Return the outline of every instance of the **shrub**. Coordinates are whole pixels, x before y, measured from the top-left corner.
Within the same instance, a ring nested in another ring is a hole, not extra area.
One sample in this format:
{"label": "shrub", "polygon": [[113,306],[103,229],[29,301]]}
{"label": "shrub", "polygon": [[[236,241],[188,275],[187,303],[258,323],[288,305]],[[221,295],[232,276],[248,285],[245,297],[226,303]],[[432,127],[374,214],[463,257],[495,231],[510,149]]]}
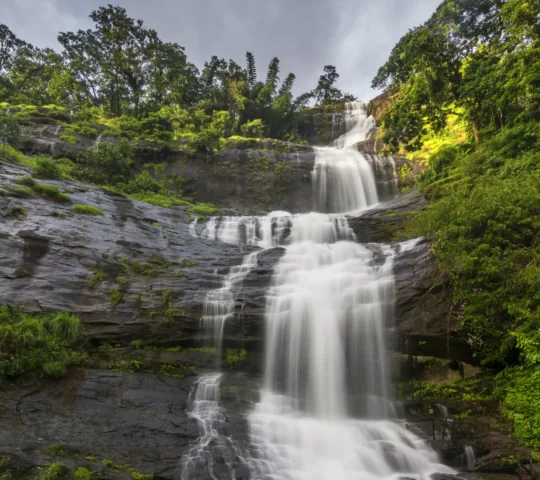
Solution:
{"label": "shrub", "polygon": [[76,469],[74,476],[74,480],[91,480],[93,476],[93,473],[87,469],[83,467],[80,467]]}
{"label": "shrub", "polygon": [[67,456],[66,452],[64,451],[63,450],[59,444],[54,443],[47,446],[47,451],[48,455],[55,457],[60,456]]}
{"label": "shrub", "polygon": [[221,137],[219,131],[213,127],[209,127],[204,129],[199,133],[195,135],[189,143],[191,149],[196,152],[202,152],[211,153],[220,149],[221,142],[220,144]]}
{"label": "shrub", "polygon": [[37,175],[44,178],[61,178],[62,174],[60,169],[53,158],[46,156],[40,156],[35,158],[35,165],[34,169]]}
{"label": "shrub", "polygon": [[56,462],[41,470],[41,472],[39,476],[39,480],[64,480],[67,476],[68,472],[68,468],[64,464],[59,462]]}
{"label": "shrub", "polygon": [[0,307],[0,342],[2,346],[0,353],[0,385],[19,379],[34,380],[39,378],[44,374],[49,374],[55,377],[66,372],[73,366],[79,364],[84,360],[83,356],[74,350],[73,346],[83,334],[83,329],[77,317],[66,312],[52,313],[35,316],[30,314],[23,314],[19,308],[4,305]]}
{"label": "shrub", "polygon": [[144,193],[147,194],[159,194],[166,193],[167,188],[166,190],[165,186],[152,177],[147,171],[143,171],[135,177],[136,178],[125,185],[121,187],[122,191],[128,194]]}
{"label": "shrub", "polygon": [[133,159],[133,150],[130,144],[124,141],[115,144],[111,143],[101,142],[95,146],[87,149],[83,156],[79,156],[79,161],[82,166],[76,174],[83,180],[98,184],[113,185],[123,182],[130,176]]}
{"label": "shrub", "polygon": [[228,365],[232,368],[246,361],[247,357],[247,351],[244,349],[226,349],[226,360]]}
{"label": "shrub", "polygon": [[104,212],[97,208],[90,205],[76,204],[71,209],[74,213],[86,215],[104,215]]}
{"label": "shrub", "polygon": [[256,119],[241,126],[241,132],[243,136],[250,138],[263,138],[264,134],[265,127],[261,119]]}
{"label": "shrub", "polygon": [[45,374],[50,377],[55,378],[60,378],[64,376],[67,372],[67,366],[60,361],[55,361],[51,362],[48,362],[43,365],[43,369]]}

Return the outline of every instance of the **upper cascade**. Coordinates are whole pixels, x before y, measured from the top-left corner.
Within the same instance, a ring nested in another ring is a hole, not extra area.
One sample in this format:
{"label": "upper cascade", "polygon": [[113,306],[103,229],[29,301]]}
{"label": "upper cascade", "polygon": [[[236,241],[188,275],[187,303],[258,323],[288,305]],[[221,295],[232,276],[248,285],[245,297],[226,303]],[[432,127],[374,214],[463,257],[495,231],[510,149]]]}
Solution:
{"label": "upper cascade", "polygon": [[339,149],[349,148],[360,142],[364,141],[369,133],[376,127],[376,121],[373,117],[368,115],[367,108],[364,102],[347,102],[345,105],[345,112],[344,116],[345,124],[345,134],[341,136],[333,142],[332,146]]}
{"label": "upper cascade", "polygon": [[374,118],[368,116],[365,104],[358,102],[346,103],[345,118],[347,132],[336,140],[331,147],[316,148],[315,166],[312,173],[314,206],[316,210],[328,213],[346,213],[363,210],[379,202],[379,198],[374,171],[368,159],[355,148],[356,144],[364,140],[369,132],[376,126]]}

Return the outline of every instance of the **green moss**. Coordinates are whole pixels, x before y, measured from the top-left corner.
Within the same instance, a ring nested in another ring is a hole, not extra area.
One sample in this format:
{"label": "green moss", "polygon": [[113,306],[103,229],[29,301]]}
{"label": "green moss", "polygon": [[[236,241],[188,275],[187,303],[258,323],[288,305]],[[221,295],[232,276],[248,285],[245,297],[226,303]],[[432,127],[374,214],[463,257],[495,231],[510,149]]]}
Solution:
{"label": "green moss", "polygon": [[156,222],[152,222],[151,225],[158,228],[163,228],[163,227],[160,223]]}
{"label": "green moss", "polygon": [[76,204],[71,209],[74,213],[86,215],[104,215],[103,211],[97,208],[90,205]]}

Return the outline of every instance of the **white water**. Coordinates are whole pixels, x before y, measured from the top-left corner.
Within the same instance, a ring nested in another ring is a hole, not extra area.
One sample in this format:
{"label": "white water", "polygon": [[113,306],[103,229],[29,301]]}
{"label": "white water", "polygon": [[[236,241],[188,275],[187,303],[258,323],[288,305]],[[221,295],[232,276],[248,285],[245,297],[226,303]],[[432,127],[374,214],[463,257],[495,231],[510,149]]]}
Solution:
{"label": "white water", "polygon": [[[202,435],[197,443],[183,460],[182,480],[193,480],[197,478],[209,478],[216,479],[223,478],[223,474],[233,471],[235,463],[238,459],[238,454],[231,440],[226,433],[229,427],[226,421],[225,413],[220,404],[220,389],[221,373],[204,375],[200,378],[190,396],[191,409],[189,414],[198,421],[202,431]],[[219,463],[209,460],[216,457],[221,459]]]}
{"label": "white water", "polygon": [[463,465],[464,469],[468,472],[472,472],[475,470],[476,462],[476,458],[474,450],[471,446],[465,446],[465,448],[463,456]]}
{"label": "white water", "polygon": [[[453,472],[438,463],[437,454],[405,425],[394,419],[389,384],[387,337],[392,330],[394,299],[393,256],[400,251],[415,246],[414,241],[396,246],[357,244],[343,213],[358,211],[368,208],[379,201],[372,162],[351,147],[364,138],[374,125],[373,119],[368,118],[363,104],[349,104],[346,111],[347,133],[335,142],[334,147],[317,149],[313,176],[315,209],[328,213],[294,215],[284,212],[274,212],[264,217],[223,217],[210,219],[201,237],[239,245],[251,245],[267,248],[279,245],[286,245],[286,251],[275,270],[274,282],[268,294],[266,310],[266,356],[264,384],[259,401],[248,418],[252,450],[249,459],[251,478],[279,480],[361,480],[390,479],[402,477],[423,479],[436,472]],[[256,254],[250,254],[243,264],[224,278],[222,288],[208,293],[203,320],[206,328],[214,328],[214,338],[222,338],[225,324],[234,314],[234,290],[256,263]],[[220,411],[217,395],[212,408],[192,411],[203,427],[202,445],[220,437],[212,434],[212,423]]]}
{"label": "white water", "polygon": [[376,122],[374,118],[368,115],[366,105],[362,102],[350,102],[345,104],[344,120],[345,118],[345,131],[346,133],[333,142],[332,146],[338,149],[345,149],[353,146],[357,143],[365,140],[370,131],[376,128]]}

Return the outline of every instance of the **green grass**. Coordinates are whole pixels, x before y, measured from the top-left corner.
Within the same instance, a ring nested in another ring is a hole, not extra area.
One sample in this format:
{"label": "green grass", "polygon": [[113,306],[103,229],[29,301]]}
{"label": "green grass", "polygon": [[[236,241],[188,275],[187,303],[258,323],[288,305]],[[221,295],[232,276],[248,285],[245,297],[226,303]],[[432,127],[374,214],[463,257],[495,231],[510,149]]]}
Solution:
{"label": "green grass", "polygon": [[57,186],[48,184],[43,184],[36,181],[29,175],[25,175],[16,180],[16,184],[17,183],[31,189],[31,191],[42,198],[62,203],[69,202],[71,197],[61,192]]}
{"label": "green grass", "polygon": [[76,204],[70,209],[75,213],[85,215],[104,215],[103,211],[97,208],[90,205]]}
{"label": "green grass", "polygon": [[214,205],[202,203],[199,203],[188,209],[188,213],[198,215],[211,216],[216,214],[219,210]]}
{"label": "green grass", "polygon": [[186,200],[178,198],[173,196],[156,193],[145,192],[147,193],[138,193],[127,195],[132,199],[157,206],[168,208],[177,205],[191,205],[191,203]]}

